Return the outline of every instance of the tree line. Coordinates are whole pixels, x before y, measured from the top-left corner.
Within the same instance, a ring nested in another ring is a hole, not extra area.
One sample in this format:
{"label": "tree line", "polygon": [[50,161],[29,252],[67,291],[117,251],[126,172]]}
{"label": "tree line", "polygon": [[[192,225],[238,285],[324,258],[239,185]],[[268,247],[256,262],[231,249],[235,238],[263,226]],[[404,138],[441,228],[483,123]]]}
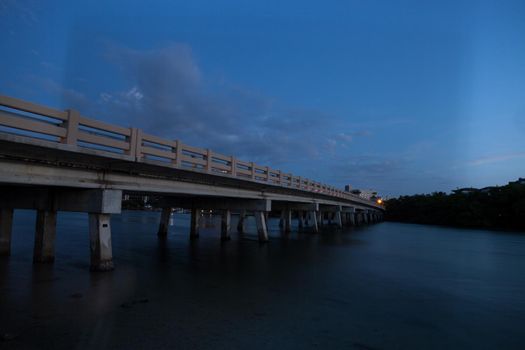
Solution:
{"label": "tree line", "polygon": [[431,194],[421,194],[390,199],[385,202],[386,209],[385,218],[390,221],[408,222],[413,223],[479,228],[518,230],[525,231],[525,178],[504,186],[486,188],[481,190],[473,189],[466,189],[456,190],[449,194],[442,192],[435,192]]}

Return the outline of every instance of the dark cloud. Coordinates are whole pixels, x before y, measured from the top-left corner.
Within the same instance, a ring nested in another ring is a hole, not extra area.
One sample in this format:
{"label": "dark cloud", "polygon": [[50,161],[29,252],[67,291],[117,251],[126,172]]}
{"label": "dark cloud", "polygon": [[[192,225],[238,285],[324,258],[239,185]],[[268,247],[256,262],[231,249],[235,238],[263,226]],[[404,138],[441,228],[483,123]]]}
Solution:
{"label": "dark cloud", "polygon": [[185,142],[202,147],[209,147],[226,154],[232,154],[251,160],[269,162],[273,167],[291,159],[317,158],[321,153],[332,150],[335,143],[344,144],[352,141],[352,137],[364,135],[354,132],[333,134],[333,126],[340,121],[335,117],[320,111],[281,107],[271,98],[241,87],[206,80],[193,55],[190,47],[182,44],[174,44],[160,49],[143,51],[113,46],[107,52],[106,58],[119,69],[129,87],[121,91],[105,91],[100,94],[99,101],[106,113],[121,116],[119,122],[140,127],[148,132],[165,137],[181,139]]}

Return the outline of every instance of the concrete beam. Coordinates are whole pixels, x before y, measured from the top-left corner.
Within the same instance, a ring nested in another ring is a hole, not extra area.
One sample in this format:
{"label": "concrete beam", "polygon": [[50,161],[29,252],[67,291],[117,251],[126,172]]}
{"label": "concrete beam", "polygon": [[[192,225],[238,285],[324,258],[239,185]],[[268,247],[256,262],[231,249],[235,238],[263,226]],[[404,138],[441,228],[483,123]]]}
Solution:
{"label": "concrete beam", "polygon": [[0,256],[6,256],[10,255],[11,245],[12,228],[13,216],[13,209],[9,208],[1,208],[0,211]]}
{"label": "concrete beam", "polygon": [[[81,188],[114,189],[163,194],[214,196],[257,199],[266,199],[299,202],[315,201],[321,203],[357,205],[365,207],[383,209],[375,203],[358,198],[338,199],[318,193],[310,193],[277,185],[255,183],[216,174],[205,174],[146,163],[126,162],[125,157],[116,162],[105,153],[105,157],[48,149],[52,145],[61,145],[47,142],[38,142],[33,146],[21,144],[19,139],[0,133],[0,145],[1,153],[19,157],[23,160],[28,158],[35,159],[37,150],[39,159],[49,158],[49,162],[45,163],[26,162],[18,160],[0,159],[0,183],[12,185],[17,184],[25,185],[29,184],[43,186],[59,186]],[[66,161],[77,166],[62,165]],[[44,153],[41,146],[47,147]]]}
{"label": "concrete beam", "polygon": [[194,207],[206,210],[217,210],[248,211],[262,211],[267,212],[272,210],[272,201],[267,199],[252,199],[212,197],[189,198],[164,197],[159,202],[160,206],[164,207],[165,206],[177,207],[190,209]]}
{"label": "concrete beam", "polygon": [[55,259],[55,241],[56,233],[57,211],[38,210],[35,231],[35,239],[33,257],[33,263],[52,263]]}
{"label": "concrete beam", "polygon": [[276,201],[272,201],[272,210],[277,211],[287,210],[298,211],[318,211],[319,209],[319,203],[310,203],[290,202]]}
{"label": "concrete beam", "polygon": [[327,212],[331,213],[340,212],[342,211],[342,206],[340,205],[320,205],[320,206],[319,210],[323,212]]}
{"label": "concrete beam", "polygon": [[39,210],[63,211],[84,212],[110,214],[121,212],[122,190],[77,189],[49,188],[15,187],[10,186],[1,188],[2,194],[0,198],[0,208],[32,209]]}

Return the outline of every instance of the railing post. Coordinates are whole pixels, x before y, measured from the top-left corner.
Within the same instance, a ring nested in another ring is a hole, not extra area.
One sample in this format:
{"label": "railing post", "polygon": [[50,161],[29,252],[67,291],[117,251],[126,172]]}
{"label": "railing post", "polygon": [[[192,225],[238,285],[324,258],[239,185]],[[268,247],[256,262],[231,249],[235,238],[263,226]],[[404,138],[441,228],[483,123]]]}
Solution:
{"label": "railing post", "polygon": [[254,180],[255,180],[256,176],[255,177],[256,173],[255,170],[255,166],[254,162],[252,162],[250,163],[251,171],[251,179]]}
{"label": "railing post", "polygon": [[137,128],[131,128],[131,133],[129,142],[130,144],[130,148],[127,154],[132,157],[133,161],[141,161],[142,159],[141,146],[142,148],[142,130]]}
{"label": "railing post", "polygon": [[270,183],[271,178],[270,175],[270,169],[267,165],[266,168],[266,182]]}
{"label": "railing post", "polygon": [[212,166],[212,151],[209,149],[207,149],[207,153],[206,157],[207,161],[206,162],[206,172],[209,173],[211,172]]}
{"label": "railing post", "polygon": [[237,176],[236,171],[236,158],[233,156],[231,156],[231,176],[235,177]]}
{"label": "railing post", "polygon": [[77,141],[79,121],[79,112],[75,110],[70,109],[66,110],[67,114],[67,121],[65,122],[66,134],[66,138],[62,139],[62,143],[72,145],[76,145]]}
{"label": "railing post", "polygon": [[176,150],[175,148],[176,157],[173,161],[174,165],[177,167],[181,167],[182,165],[182,160],[181,162],[182,154],[182,149],[183,145],[181,140],[176,140],[175,142]]}
{"label": "railing post", "polygon": [[299,176],[297,177],[298,181],[298,189],[301,189],[302,185],[301,184],[302,179],[301,181],[301,176]]}

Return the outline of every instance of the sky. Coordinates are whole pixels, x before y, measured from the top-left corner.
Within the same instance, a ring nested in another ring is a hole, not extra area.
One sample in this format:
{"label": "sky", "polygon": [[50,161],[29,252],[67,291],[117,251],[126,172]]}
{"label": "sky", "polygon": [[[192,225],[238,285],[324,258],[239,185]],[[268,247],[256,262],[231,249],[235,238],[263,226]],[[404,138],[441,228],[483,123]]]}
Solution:
{"label": "sky", "polygon": [[62,109],[75,108],[85,116],[115,124],[138,127],[150,133],[205,148],[341,187],[349,183],[353,188],[374,189],[384,196],[449,191],[460,187],[502,185],[525,174],[525,1],[378,1],[198,1],[60,1],[0,0],[0,93]]}

